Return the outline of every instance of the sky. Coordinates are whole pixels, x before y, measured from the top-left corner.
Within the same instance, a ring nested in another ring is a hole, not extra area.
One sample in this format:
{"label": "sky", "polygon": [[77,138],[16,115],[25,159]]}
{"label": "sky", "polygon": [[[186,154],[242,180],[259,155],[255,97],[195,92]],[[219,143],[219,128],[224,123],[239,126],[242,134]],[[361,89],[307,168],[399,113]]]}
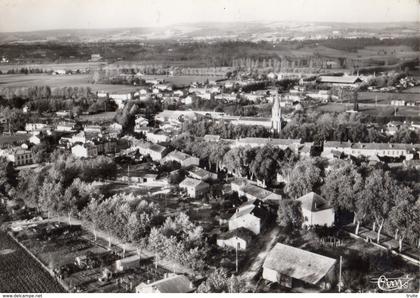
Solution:
{"label": "sky", "polygon": [[0,31],[5,32],[46,30],[57,29],[78,29],[168,26],[172,24],[204,22],[280,21],[331,22],[383,22],[420,21],[420,0],[0,0]]}

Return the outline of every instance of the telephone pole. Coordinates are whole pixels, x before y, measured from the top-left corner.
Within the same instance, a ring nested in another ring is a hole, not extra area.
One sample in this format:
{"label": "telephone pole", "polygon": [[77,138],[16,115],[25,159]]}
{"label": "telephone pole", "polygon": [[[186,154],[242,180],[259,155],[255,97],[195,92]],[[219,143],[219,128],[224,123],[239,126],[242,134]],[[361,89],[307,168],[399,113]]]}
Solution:
{"label": "telephone pole", "polygon": [[236,266],[236,273],[238,273],[238,245],[239,245],[238,241],[238,237],[236,235],[236,258],[235,262]]}
{"label": "telephone pole", "polygon": [[342,256],[340,256],[339,267],[339,277],[338,288],[338,292],[341,292],[342,282]]}

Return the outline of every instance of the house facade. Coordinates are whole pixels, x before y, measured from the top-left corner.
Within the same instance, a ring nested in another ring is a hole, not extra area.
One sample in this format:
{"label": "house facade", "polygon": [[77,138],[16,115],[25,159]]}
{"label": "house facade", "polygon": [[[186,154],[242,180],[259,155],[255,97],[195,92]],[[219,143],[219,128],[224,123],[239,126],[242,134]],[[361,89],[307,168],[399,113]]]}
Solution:
{"label": "house facade", "polygon": [[334,225],[335,219],[335,213],[334,209],[330,206],[326,200],[314,192],[311,192],[307,194],[297,199],[297,200],[301,202],[302,214],[304,218],[304,225],[311,226],[317,225],[324,226],[330,226]]}
{"label": "house facade", "polygon": [[179,187],[184,189],[186,190],[189,197],[194,198],[200,197],[204,195],[208,192],[209,186],[210,185],[198,179],[186,178],[179,184]]}
{"label": "house facade", "polygon": [[307,251],[302,249],[279,243],[278,242],[269,253],[263,264],[263,278],[274,283],[278,283],[284,287],[291,288],[304,284],[316,287],[322,290],[328,290],[336,283],[336,260],[331,258]]}

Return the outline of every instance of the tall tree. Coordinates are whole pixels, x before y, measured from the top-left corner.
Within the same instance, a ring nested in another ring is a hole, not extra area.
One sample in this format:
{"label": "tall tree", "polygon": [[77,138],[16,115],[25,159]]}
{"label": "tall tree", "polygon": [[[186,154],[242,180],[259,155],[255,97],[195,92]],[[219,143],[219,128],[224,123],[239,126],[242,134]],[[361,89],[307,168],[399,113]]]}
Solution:
{"label": "tall tree", "polygon": [[301,205],[300,201],[288,199],[285,199],[280,202],[277,215],[277,221],[278,225],[287,229],[292,230],[296,230],[301,228],[304,221]]}
{"label": "tall tree", "polygon": [[325,182],[322,188],[322,195],[326,198],[336,211],[343,210],[354,213],[354,223],[360,224],[360,219],[357,218],[358,213],[356,208],[358,205],[357,200],[361,199],[361,193],[364,188],[364,180],[362,176],[358,171],[356,166],[347,161],[337,161],[329,172],[325,178]]}
{"label": "tall tree", "polygon": [[389,172],[386,172],[381,169],[376,169],[371,172],[366,179],[364,189],[362,193],[363,200],[360,208],[362,208],[369,211],[373,218],[373,230],[376,231],[376,226],[378,226],[377,233],[377,241],[379,244],[380,236],[384,222],[395,203],[398,196],[400,196],[401,187],[398,186],[396,182],[391,176]]}
{"label": "tall tree", "polygon": [[297,163],[291,172],[290,177],[290,181],[287,187],[287,192],[291,198],[297,198],[308,193],[317,189],[321,185],[322,179],[321,175],[322,171],[312,160],[305,160]]}

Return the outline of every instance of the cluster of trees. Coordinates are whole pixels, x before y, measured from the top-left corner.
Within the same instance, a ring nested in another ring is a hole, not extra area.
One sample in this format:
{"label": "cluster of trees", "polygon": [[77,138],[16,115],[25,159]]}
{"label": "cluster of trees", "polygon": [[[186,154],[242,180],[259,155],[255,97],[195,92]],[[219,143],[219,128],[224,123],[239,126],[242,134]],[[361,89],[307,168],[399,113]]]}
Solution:
{"label": "cluster of trees", "polygon": [[338,160],[327,170],[321,159],[317,158],[312,160],[299,161],[290,173],[289,180],[286,190],[286,199],[282,200],[278,211],[278,225],[297,231],[302,226],[303,220],[300,202],[295,199],[312,191],[322,194],[334,208],[339,222],[348,214],[353,214],[355,226],[355,231],[357,235],[361,224],[372,225],[372,230],[377,233],[376,242],[380,241],[381,232],[385,231],[399,240],[399,250],[403,250],[403,242],[408,241],[416,246],[420,245],[420,202],[418,198],[418,188],[412,186],[419,174],[413,173],[413,181],[408,184],[405,178],[398,180],[398,175],[380,166],[369,166],[365,163],[357,165],[349,161]]}
{"label": "cluster of trees", "polygon": [[7,124],[2,126],[3,131],[7,131],[10,129],[13,133],[13,131],[22,130],[24,129],[28,119],[28,116],[23,113],[21,109],[6,106],[6,107],[0,105],[0,115],[6,120]]}
{"label": "cluster of trees", "polygon": [[290,149],[283,150],[277,147],[267,146],[255,148],[245,147],[230,148],[228,144],[224,142],[207,142],[200,138],[192,136],[188,134],[182,134],[172,140],[172,145],[177,149],[195,156],[199,158],[209,169],[218,171],[223,168],[229,172],[241,177],[247,177],[251,179],[258,179],[265,182],[268,186],[276,179],[276,173],[288,173],[296,162],[298,158]]}
{"label": "cluster of trees", "polygon": [[128,101],[125,105],[123,109],[119,109],[116,114],[114,118],[115,121],[122,125],[123,129],[123,132],[127,132],[132,133],[134,129],[135,123],[135,118],[137,114],[142,113],[149,122],[150,125],[153,125],[154,121],[153,116],[162,110],[162,106],[160,102],[156,101],[148,101],[146,102],[136,101]]}
{"label": "cluster of trees", "polygon": [[84,86],[76,87],[67,86],[61,87],[39,86],[33,86],[29,87],[6,87],[0,88],[0,96],[8,100],[10,99],[19,98],[35,100],[39,99],[52,98],[68,99],[85,98],[89,98],[97,96],[92,91],[90,87],[82,87]]}
{"label": "cluster of trees", "polygon": [[283,150],[277,147],[268,146],[254,148],[248,147],[242,147],[232,148],[231,150],[227,151],[223,158],[222,162],[227,171],[233,173],[240,177],[249,177],[254,180],[255,179],[262,181],[267,185],[272,185],[273,181],[275,181],[277,173],[282,173],[290,171],[294,164],[297,160],[297,156],[289,149]]}
{"label": "cluster of trees", "polygon": [[282,130],[279,137],[282,138],[300,138],[304,141],[308,142],[324,140],[330,141],[373,142],[389,142],[416,143],[420,141],[420,136],[414,131],[408,129],[403,129],[394,136],[387,136],[382,132],[383,128],[366,123],[369,119],[365,119],[364,116],[356,113],[341,113],[337,114],[329,113],[320,113],[314,112],[305,114],[301,113],[296,113],[291,120]]}
{"label": "cluster of trees", "polygon": [[8,197],[12,197],[14,194],[14,190],[17,185],[17,173],[14,168],[12,163],[9,161],[4,157],[0,157],[0,196]]}
{"label": "cluster of trees", "polygon": [[201,283],[197,290],[198,293],[241,293],[246,292],[246,285],[244,281],[240,278],[232,274],[231,277],[228,277],[228,274],[224,268],[218,268],[211,272],[203,283]]}
{"label": "cluster of trees", "polygon": [[17,109],[21,109],[26,104],[31,112],[35,111],[39,113],[48,112],[55,112],[59,110],[72,110],[74,114],[79,114],[83,112],[96,113],[106,111],[114,111],[116,107],[115,103],[106,99],[98,99],[95,93],[92,93],[90,87],[57,87],[51,88],[48,86],[33,86],[35,87],[15,88],[8,87],[0,88],[0,106]]}
{"label": "cluster of trees", "polygon": [[38,171],[28,170],[23,170],[19,172],[19,184],[16,190],[16,197],[22,199],[28,206],[37,207],[41,210],[64,215],[73,214],[77,216],[86,206],[89,201],[90,195],[95,193],[90,182],[99,179],[114,178],[116,171],[116,165],[112,159],[102,156],[93,159],[85,160],[77,159],[71,155],[54,152],[51,160],[56,161]]}
{"label": "cluster of trees", "polygon": [[322,193],[329,201],[336,210],[341,211],[350,212],[354,214],[354,220],[356,224],[356,234],[358,233],[360,224],[372,224],[372,230],[377,232],[377,240],[379,243],[381,231],[385,230],[396,237],[399,241],[400,250],[402,250],[403,241],[406,240],[419,245],[420,233],[420,201],[416,198],[418,194],[413,193],[412,189],[394,178],[391,172],[380,168],[369,167],[365,165],[357,166],[351,163],[341,161],[336,163],[326,176],[324,185],[322,187]]}
{"label": "cluster of trees", "polygon": [[204,261],[206,257],[208,249],[203,234],[203,228],[193,223],[185,213],[181,213],[174,217],[168,217],[162,226],[152,228],[148,237],[145,242],[146,249],[154,251],[159,259],[169,259],[189,268],[199,271],[203,269],[205,265]]}
{"label": "cluster of trees", "polygon": [[95,229],[106,231],[113,235],[118,237],[124,241],[135,242],[139,241],[148,234],[152,226],[156,225],[159,221],[160,211],[157,205],[132,194],[117,194],[109,198],[102,200],[93,198],[83,211],[83,218],[92,223]]}
{"label": "cluster of trees", "polygon": [[271,135],[270,131],[266,128],[262,126],[254,126],[234,125],[228,122],[220,121],[222,122],[216,122],[209,120],[203,119],[205,120],[193,121],[187,121],[183,123],[182,130],[183,133],[188,133],[197,136],[202,137],[207,134],[220,135],[221,138],[232,139],[247,137],[268,137]]}
{"label": "cluster of trees", "polygon": [[93,73],[93,83],[113,84],[130,85],[141,86],[145,86],[146,84],[145,80],[135,75],[134,69],[126,69],[115,69],[104,71],[100,71],[98,70]]}

